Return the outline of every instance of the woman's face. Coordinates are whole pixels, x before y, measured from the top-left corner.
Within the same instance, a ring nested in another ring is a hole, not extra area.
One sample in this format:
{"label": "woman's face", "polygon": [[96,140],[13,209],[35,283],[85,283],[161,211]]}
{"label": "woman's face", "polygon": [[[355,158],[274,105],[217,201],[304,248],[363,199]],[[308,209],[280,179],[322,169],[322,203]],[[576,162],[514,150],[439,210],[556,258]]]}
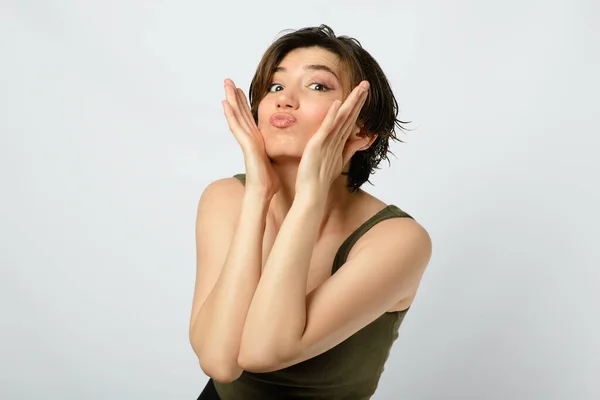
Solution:
{"label": "woman's face", "polygon": [[307,142],[319,128],[331,105],[336,100],[343,100],[345,93],[349,92],[343,85],[346,80],[342,66],[337,55],[327,50],[317,47],[295,49],[288,53],[279,65],[273,77],[267,93],[258,105],[258,126],[264,138],[267,154],[275,163],[278,158],[285,157],[297,158],[301,157]]}

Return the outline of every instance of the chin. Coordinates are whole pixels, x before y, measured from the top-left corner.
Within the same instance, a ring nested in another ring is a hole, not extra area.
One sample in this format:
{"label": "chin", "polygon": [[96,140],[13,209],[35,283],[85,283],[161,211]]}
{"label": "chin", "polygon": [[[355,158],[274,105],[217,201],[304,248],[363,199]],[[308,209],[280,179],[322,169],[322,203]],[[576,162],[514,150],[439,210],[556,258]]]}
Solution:
{"label": "chin", "polygon": [[264,135],[265,147],[267,155],[273,160],[284,158],[294,158],[301,159],[306,143],[306,139],[297,135],[282,133],[268,134]]}

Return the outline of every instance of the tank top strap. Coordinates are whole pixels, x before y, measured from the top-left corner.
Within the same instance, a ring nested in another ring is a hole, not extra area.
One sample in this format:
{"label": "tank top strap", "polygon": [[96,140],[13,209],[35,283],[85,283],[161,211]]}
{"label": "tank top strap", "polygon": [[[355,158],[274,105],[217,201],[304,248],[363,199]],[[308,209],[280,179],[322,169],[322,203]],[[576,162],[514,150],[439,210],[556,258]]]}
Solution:
{"label": "tank top strap", "polygon": [[244,185],[245,185],[246,179],[246,175],[245,173],[242,173],[232,176],[237,179]]}
{"label": "tank top strap", "polygon": [[337,251],[332,267],[331,274],[335,273],[346,261],[350,251],[356,242],[369,230],[378,223],[390,218],[414,218],[410,215],[394,205],[389,205],[378,212],[366,221],[353,232],[349,236],[342,244]]}

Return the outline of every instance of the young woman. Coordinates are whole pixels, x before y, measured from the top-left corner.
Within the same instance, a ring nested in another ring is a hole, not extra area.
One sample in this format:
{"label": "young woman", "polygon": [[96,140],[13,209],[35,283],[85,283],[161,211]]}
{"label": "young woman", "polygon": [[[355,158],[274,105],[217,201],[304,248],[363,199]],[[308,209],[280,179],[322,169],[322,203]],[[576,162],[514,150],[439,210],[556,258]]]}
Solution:
{"label": "young woman", "polygon": [[399,327],[416,294],[422,275],[431,257],[431,240],[426,230],[396,206],[389,205],[360,189],[388,152],[389,139],[396,139],[398,105],[380,65],[353,39],[336,35],[325,25],[290,32],[274,42],[264,54],[250,86],[250,104],[231,80],[225,80],[224,112],[231,131],[242,148],[246,173],[215,181],[206,188],[199,201],[196,228],[197,252],[197,273],[190,326],[190,340],[203,371],[211,378],[199,399],[249,400],[260,399],[369,399],[375,391]]}

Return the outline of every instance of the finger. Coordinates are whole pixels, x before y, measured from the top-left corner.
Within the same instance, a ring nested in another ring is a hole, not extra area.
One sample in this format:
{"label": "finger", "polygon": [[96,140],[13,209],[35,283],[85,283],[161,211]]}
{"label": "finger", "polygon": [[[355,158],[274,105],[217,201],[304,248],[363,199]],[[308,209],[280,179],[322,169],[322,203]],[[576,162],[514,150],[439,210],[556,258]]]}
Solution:
{"label": "finger", "polygon": [[361,145],[350,142],[345,145],[342,151],[342,164],[345,168],[346,165],[354,154],[360,149]]}
{"label": "finger", "polygon": [[225,92],[226,96],[226,100],[228,101],[236,117],[239,115],[239,106],[238,104],[235,85],[231,79],[227,78],[224,83]]}
{"label": "finger", "polygon": [[353,132],[359,115],[368,97],[368,90],[364,89],[364,90],[360,95],[351,112],[348,116],[342,127],[342,134],[346,136],[341,139],[347,139],[349,135]]}
{"label": "finger", "polygon": [[246,132],[250,133],[252,124],[248,119],[245,109],[247,108],[247,103],[241,89],[237,88],[236,91],[236,98],[238,103],[239,109],[238,122],[239,120],[240,125]]}
{"label": "finger", "polygon": [[330,135],[341,107],[343,103],[339,100],[335,100],[331,105],[323,121],[317,134],[320,140],[324,140],[328,136]]}
{"label": "finger", "polygon": [[338,133],[334,138],[335,140],[333,144],[336,152],[340,155],[340,153],[345,154],[349,142],[349,138],[356,128],[356,122],[360,111],[365,101],[364,96],[355,106],[352,112],[347,118],[344,122]]}
{"label": "finger", "polygon": [[238,110],[237,103],[236,92],[236,88],[235,85],[231,79],[225,79],[224,86],[226,98],[234,110]]}
{"label": "finger", "polygon": [[249,101],[243,92],[242,90],[241,92],[240,92],[244,101],[243,102],[243,109],[251,123],[252,126],[256,126],[256,122],[252,113],[252,111],[250,107],[250,103]]}
{"label": "finger", "polygon": [[343,119],[350,114],[354,107],[357,102],[359,101],[363,91],[360,85],[356,86],[344,101],[340,109],[339,119]]}
{"label": "finger", "polygon": [[249,132],[257,128],[255,122],[248,104],[248,101],[243,91],[239,87],[236,91],[240,107],[240,112],[247,127]]}
{"label": "finger", "polygon": [[237,119],[233,111],[233,107],[229,103],[227,100],[223,100],[222,103],[224,109],[224,113],[230,130],[234,135],[240,144],[241,144],[244,139],[241,136],[241,129]]}
{"label": "finger", "polygon": [[368,90],[362,89],[358,99],[354,104],[352,109],[345,119],[341,121],[341,125],[338,133],[336,136],[339,142],[336,144],[340,145],[344,145],[355,128],[357,120],[361,110],[365,103],[368,96]]}
{"label": "finger", "polygon": [[338,114],[337,118],[335,122],[335,128],[336,132],[333,132],[336,136],[344,132],[343,127],[345,123],[352,113],[356,106],[363,96],[363,89],[361,85],[362,83],[356,86],[353,90],[348,96],[342,105]]}

